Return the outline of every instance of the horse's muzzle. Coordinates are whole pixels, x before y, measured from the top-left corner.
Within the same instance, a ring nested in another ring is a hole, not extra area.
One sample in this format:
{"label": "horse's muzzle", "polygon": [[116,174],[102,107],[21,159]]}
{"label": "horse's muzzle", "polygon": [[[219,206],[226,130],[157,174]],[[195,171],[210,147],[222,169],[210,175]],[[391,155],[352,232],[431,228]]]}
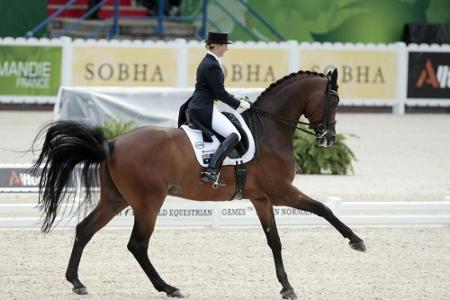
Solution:
{"label": "horse's muzzle", "polygon": [[332,145],[336,142],[336,134],[333,132],[329,130],[325,131],[325,132],[318,136],[316,136],[316,141],[318,145],[324,147],[328,147]]}

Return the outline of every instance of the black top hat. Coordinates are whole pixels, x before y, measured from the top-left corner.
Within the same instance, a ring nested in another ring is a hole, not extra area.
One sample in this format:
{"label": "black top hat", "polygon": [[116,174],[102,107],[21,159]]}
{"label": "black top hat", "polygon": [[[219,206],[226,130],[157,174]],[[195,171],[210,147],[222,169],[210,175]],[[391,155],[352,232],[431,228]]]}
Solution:
{"label": "black top hat", "polygon": [[205,42],[209,44],[230,44],[232,43],[228,41],[228,33],[209,32],[207,40]]}

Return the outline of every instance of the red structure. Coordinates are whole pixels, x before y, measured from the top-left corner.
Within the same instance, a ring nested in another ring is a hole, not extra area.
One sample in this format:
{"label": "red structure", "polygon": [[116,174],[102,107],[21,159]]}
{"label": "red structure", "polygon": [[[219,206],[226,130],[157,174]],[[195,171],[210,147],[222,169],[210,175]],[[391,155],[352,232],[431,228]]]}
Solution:
{"label": "red structure", "polygon": [[[119,16],[124,17],[124,16],[131,17],[138,17],[147,16],[147,12],[145,8],[141,6],[135,4],[133,0],[119,0]],[[78,18],[82,16],[87,11],[88,7],[88,0],[78,0],[75,4],[70,7],[62,12],[58,17],[61,18]],[[114,0],[108,0],[101,8],[98,14],[100,19],[106,19],[112,17],[114,13]],[[47,15],[49,16],[65,4],[66,4],[68,0],[48,0]]]}

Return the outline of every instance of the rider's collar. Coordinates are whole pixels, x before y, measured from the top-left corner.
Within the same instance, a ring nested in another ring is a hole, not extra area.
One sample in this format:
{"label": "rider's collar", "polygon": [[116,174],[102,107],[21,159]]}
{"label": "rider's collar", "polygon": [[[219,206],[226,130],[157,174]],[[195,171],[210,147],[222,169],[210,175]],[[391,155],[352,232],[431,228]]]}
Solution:
{"label": "rider's collar", "polygon": [[211,51],[209,50],[207,50],[207,53],[211,55],[218,61],[219,65],[221,65],[221,61],[219,57]]}

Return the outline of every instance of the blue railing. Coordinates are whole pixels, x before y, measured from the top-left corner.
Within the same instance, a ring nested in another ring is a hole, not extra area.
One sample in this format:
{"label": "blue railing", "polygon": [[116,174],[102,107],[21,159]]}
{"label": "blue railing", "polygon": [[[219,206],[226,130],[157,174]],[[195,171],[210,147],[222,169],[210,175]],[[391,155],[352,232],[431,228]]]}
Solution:
{"label": "blue railing", "polygon": [[194,21],[200,19],[202,24],[199,29],[197,33],[203,40],[206,36],[206,25],[208,20],[207,13],[208,15],[207,9],[209,0],[202,0],[202,13],[199,17],[197,16],[165,16],[164,14],[165,8],[165,4],[166,0],[158,0],[158,16],[151,16],[147,18],[152,19],[157,19],[157,25],[156,32],[161,35],[165,34],[164,33],[164,21],[182,21],[180,22],[189,21]]}
{"label": "blue railing", "polygon": [[[79,27],[82,21],[89,17],[107,1],[108,0],[101,0],[101,1],[90,9],[84,14],[75,22],[72,24],[61,33],[61,36],[67,35],[78,27]],[[114,5],[115,3],[114,9],[113,20],[113,24],[111,27],[109,35],[110,38],[116,36],[116,35],[118,31],[118,8],[119,0],[114,0]],[[100,25],[97,31],[96,29],[95,32],[99,32],[104,26]]]}
{"label": "blue railing", "polygon": [[[251,6],[244,0],[238,0],[238,2],[246,8],[248,12],[252,15],[266,27],[270,32],[274,34],[279,41],[284,41],[287,39],[278,31],[263,17]],[[255,40],[259,40],[259,37],[245,24],[238,19],[222,4],[220,0],[212,0],[214,4],[218,6],[224,13],[228,17],[236,24],[242,28],[245,32]],[[214,23],[212,21],[208,20],[210,24]],[[219,27],[214,24],[214,26],[216,29]]]}
{"label": "blue railing", "polygon": [[[30,31],[26,35],[27,38],[34,36],[34,34],[46,26],[54,19],[57,17],[64,11],[77,2],[77,0],[69,0],[69,1],[52,14]],[[91,8],[84,14],[78,19],[78,21],[74,23],[69,27],[61,33],[61,36],[65,35],[76,29],[80,25],[82,20],[84,20],[89,17],[103,5],[107,0],[102,0]],[[109,38],[115,37],[118,33],[119,6],[119,0],[114,0],[114,11],[112,19],[113,21],[109,34]],[[95,32],[99,32],[98,31],[105,26],[101,25]]]}
{"label": "blue railing", "polygon": [[208,14],[207,10],[208,6],[208,0],[204,0],[203,2],[202,11],[203,18],[202,19],[202,25],[199,32],[199,36],[204,40],[206,39],[206,26],[208,18],[207,16]]}
{"label": "blue railing", "polygon": [[119,31],[119,22],[118,24],[119,16],[119,0],[114,0],[114,9],[113,20],[113,24],[110,31],[109,36],[109,38],[112,38],[118,35]]}
{"label": "blue railing", "polygon": [[[211,27],[216,31],[222,30],[208,18],[208,6],[209,2],[213,3],[223,11],[226,16],[230,18],[233,22],[239,26],[250,36],[255,40],[259,40],[259,37],[245,24],[237,18],[218,0],[202,0],[202,13],[198,16],[164,16],[166,0],[158,0],[158,12],[156,16],[144,17],[147,19],[156,19],[157,23],[156,32],[159,35],[164,35],[164,21],[182,21],[180,22],[201,20],[201,25],[197,33],[200,38],[205,39],[207,26]],[[246,8],[248,12],[264,25],[278,40],[283,41],[287,39],[279,32],[251,6],[244,0],[236,0]],[[32,38],[38,31],[47,26],[50,22],[61,14],[65,10],[77,2],[77,0],[70,0],[25,35]],[[66,35],[73,31],[80,26],[82,21],[89,17],[103,5],[108,0],[103,0],[91,8],[76,21],[63,31],[60,35]],[[112,19],[112,24],[108,34],[109,39],[116,37],[119,33],[119,0],[114,0],[114,13]],[[106,26],[110,26],[105,21],[95,30],[90,33],[90,37],[97,34]]]}
{"label": "blue railing", "polygon": [[[203,0],[202,7],[202,14],[200,17],[184,16],[164,16],[165,6],[165,0],[158,0],[158,14],[155,16],[144,17],[147,19],[157,19],[157,24],[156,33],[160,35],[164,35],[164,21],[193,21],[200,18],[202,24],[197,34],[202,38],[205,38],[206,34],[207,14],[208,0]],[[77,2],[77,0],[69,0],[69,1],[27,33],[25,37],[33,37],[37,32],[45,27],[53,20],[57,17],[64,11]],[[68,34],[73,31],[78,27],[79,27],[82,21],[89,17],[104,4],[108,0],[102,0],[84,14],[75,22],[61,33],[61,36]],[[113,23],[109,32],[108,37],[110,39],[116,37],[119,33],[119,0],[114,0],[114,13],[112,19]],[[93,31],[90,35],[96,34],[108,24],[104,23],[97,28],[98,29]]]}
{"label": "blue railing", "polygon": [[57,17],[64,11],[75,3],[78,0],[71,0],[61,7],[51,15],[45,19],[45,20],[40,23],[34,28],[31,30],[27,32],[25,37],[30,38],[28,37],[33,37],[37,32],[47,26],[50,21]]}
{"label": "blue railing", "polygon": [[270,31],[281,41],[285,41],[287,39],[279,32],[265,19],[259,14],[247,3],[243,0],[239,0],[239,1],[243,6],[247,8],[250,13],[256,18]]}

